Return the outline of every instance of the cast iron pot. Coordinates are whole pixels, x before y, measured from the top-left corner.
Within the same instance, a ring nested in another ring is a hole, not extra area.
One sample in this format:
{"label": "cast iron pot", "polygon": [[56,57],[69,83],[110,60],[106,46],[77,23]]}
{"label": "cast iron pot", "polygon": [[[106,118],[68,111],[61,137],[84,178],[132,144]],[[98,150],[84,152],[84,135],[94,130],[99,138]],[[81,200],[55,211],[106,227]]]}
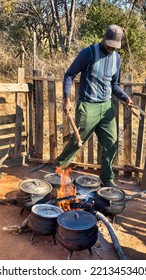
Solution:
{"label": "cast iron pot", "polygon": [[90,192],[94,192],[98,190],[98,189],[101,185],[101,181],[98,177],[89,175],[80,175],[82,176],[78,176],[74,181],[74,185],[76,186],[77,192],[77,193],[82,194],[86,194],[84,193],[88,194]]}
{"label": "cast iron pot", "polygon": [[121,213],[125,208],[125,193],[121,190],[113,188],[108,187],[105,187],[98,189],[95,197],[94,198],[95,207],[97,211],[101,212],[106,215],[109,215],[114,216]]}
{"label": "cast iron pot", "polygon": [[44,196],[51,192],[52,190],[52,185],[47,182],[43,180],[37,179],[28,179],[26,180],[25,180],[19,183],[19,189],[24,192],[34,195]]}
{"label": "cast iron pot", "polygon": [[18,191],[16,197],[18,205],[23,209],[29,209],[40,200],[41,200],[49,194],[51,193],[52,189],[52,185],[47,182],[43,180],[37,179],[28,179],[19,183],[19,187],[20,191]]}
{"label": "cast iron pot", "polygon": [[31,209],[32,203],[32,195],[28,193],[24,192],[20,190],[20,191],[17,192],[16,197],[17,202],[18,206],[24,209]]}
{"label": "cast iron pot", "polygon": [[67,249],[71,251],[78,251],[82,250],[89,249],[96,243],[98,234],[97,221],[96,217],[92,214],[88,212],[80,210],[76,210],[74,211],[70,211],[62,213],[57,219],[58,226],[57,227],[57,238],[60,243]]}
{"label": "cast iron pot", "polygon": [[[59,175],[56,173],[50,173],[44,176],[44,180],[53,186],[52,193],[51,191],[52,197],[52,198],[56,198],[57,196],[57,190],[60,188],[61,184],[61,175]],[[64,182],[66,186],[70,186],[73,182],[74,179],[72,177],[68,176],[65,175],[64,178]]]}
{"label": "cast iron pot", "polygon": [[37,233],[43,235],[54,235],[56,234],[57,218],[62,212],[63,214],[63,210],[56,206],[47,204],[37,204],[33,206],[31,210],[31,213],[28,218],[28,225],[31,230],[35,233]]}

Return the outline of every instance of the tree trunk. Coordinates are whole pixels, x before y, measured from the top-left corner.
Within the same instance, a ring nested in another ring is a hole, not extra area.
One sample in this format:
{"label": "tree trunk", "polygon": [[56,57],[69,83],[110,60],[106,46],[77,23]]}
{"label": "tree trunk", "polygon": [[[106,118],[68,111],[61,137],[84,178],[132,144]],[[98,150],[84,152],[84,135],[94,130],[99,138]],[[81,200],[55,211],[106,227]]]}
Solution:
{"label": "tree trunk", "polygon": [[51,7],[53,20],[54,25],[57,31],[59,42],[60,46],[62,51],[64,52],[64,45],[63,38],[61,30],[60,22],[58,14],[57,7],[54,3],[54,0],[50,0]]}
{"label": "tree trunk", "polygon": [[[66,12],[66,17],[67,17],[66,21],[67,25],[67,32],[66,47],[66,53],[68,53],[70,48],[72,37],[74,26],[75,16],[74,18],[75,10],[75,6],[76,2],[77,1],[73,0],[71,2],[71,8],[69,14],[69,19],[68,16],[68,12]],[[67,4],[65,0],[65,8],[67,8]]]}

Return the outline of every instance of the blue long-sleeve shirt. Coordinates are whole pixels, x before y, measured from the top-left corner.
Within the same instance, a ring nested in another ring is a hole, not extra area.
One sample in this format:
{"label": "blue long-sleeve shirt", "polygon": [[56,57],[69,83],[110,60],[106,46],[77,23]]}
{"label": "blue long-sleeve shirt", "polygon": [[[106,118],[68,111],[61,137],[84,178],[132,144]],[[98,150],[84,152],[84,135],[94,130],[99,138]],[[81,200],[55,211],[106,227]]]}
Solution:
{"label": "blue long-sleeve shirt", "polygon": [[103,102],[107,100],[111,99],[112,93],[117,96],[120,100],[126,101],[127,95],[119,86],[120,78],[120,72],[121,62],[120,55],[115,51],[111,54],[107,54],[103,52],[101,43],[97,44],[94,44],[80,51],[79,53],[65,74],[64,79],[63,88],[64,98],[70,97],[72,83],[77,74],[81,72],[80,78],[79,99],[89,102]]}

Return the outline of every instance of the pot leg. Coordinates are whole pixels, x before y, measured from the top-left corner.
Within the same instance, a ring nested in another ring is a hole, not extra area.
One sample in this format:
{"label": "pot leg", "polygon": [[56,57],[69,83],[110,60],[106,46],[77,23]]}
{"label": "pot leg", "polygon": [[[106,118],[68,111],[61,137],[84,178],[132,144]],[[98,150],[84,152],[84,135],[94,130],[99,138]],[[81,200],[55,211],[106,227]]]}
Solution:
{"label": "pot leg", "polygon": [[71,260],[73,252],[74,251],[70,251],[68,252],[68,256],[67,260]]}
{"label": "pot leg", "polygon": [[92,256],[92,249],[90,247],[88,250],[91,256]]}
{"label": "pot leg", "polygon": [[56,238],[54,234],[53,236],[53,241],[54,245],[57,245]]}
{"label": "pot leg", "polygon": [[30,242],[32,245],[36,234],[33,232],[31,238],[30,237]]}
{"label": "pot leg", "polygon": [[23,213],[24,211],[23,207],[20,212],[20,217]]}

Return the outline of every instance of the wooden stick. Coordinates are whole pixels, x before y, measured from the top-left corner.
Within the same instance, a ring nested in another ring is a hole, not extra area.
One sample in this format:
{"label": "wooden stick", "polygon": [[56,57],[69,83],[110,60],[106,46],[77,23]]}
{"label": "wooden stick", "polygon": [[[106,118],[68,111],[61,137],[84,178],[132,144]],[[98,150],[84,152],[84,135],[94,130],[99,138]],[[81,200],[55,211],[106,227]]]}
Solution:
{"label": "wooden stick", "polygon": [[0,167],[1,167],[3,163],[9,156],[9,154],[11,146],[10,146],[5,156],[0,159]]}
{"label": "wooden stick", "polygon": [[122,101],[121,102],[127,109],[128,110],[132,113],[133,113],[134,116],[140,120],[141,120],[141,116],[140,118],[139,113],[137,113],[130,107],[132,106],[129,106],[125,103],[127,102]]}
{"label": "wooden stick", "polygon": [[74,123],[73,117],[70,112],[67,114],[67,115],[70,122],[74,131],[75,136],[78,142],[78,146],[81,147],[83,142],[81,139],[79,132],[79,130],[76,126],[75,121]]}
{"label": "wooden stick", "polygon": [[145,117],[146,117],[146,112],[145,112],[139,107],[133,104],[131,104],[130,107],[137,109],[140,113],[141,114]]}

